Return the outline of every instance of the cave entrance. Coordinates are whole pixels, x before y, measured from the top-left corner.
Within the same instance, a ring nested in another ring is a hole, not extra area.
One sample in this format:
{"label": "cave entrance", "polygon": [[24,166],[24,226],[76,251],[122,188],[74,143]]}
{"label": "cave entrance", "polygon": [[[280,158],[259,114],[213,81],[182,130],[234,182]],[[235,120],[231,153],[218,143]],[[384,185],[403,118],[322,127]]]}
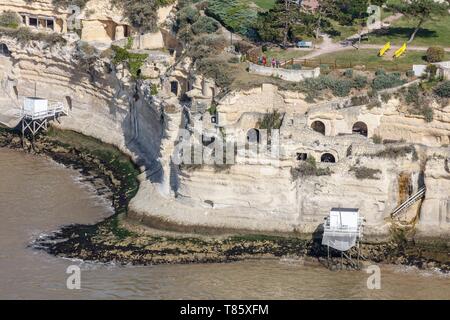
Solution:
{"label": "cave entrance", "polygon": [[336,163],[336,159],[333,154],[328,153],[324,153],[326,154],[323,154],[321,158],[321,162],[326,163]]}
{"label": "cave entrance", "polygon": [[326,128],[324,123],[321,121],[314,121],[311,125],[311,127],[314,131],[322,134],[325,135]]}
{"label": "cave entrance", "polygon": [[366,137],[368,137],[368,129],[367,125],[363,122],[356,122],[353,126],[352,131],[354,134],[358,134],[362,135]]}
{"label": "cave entrance", "polygon": [[69,110],[72,110],[73,105],[72,104],[72,98],[69,96],[67,96],[65,97],[67,105],[69,108]]}
{"label": "cave entrance", "polygon": [[11,53],[8,48],[6,44],[2,43],[0,43],[0,55],[6,56],[9,57],[11,56]]}
{"label": "cave entrance", "polygon": [[250,143],[255,143],[259,144],[260,142],[260,131],[257,129],[250,129],[247,133],[247,142]]}
{"label": "cave entrance", "polygon": [[179,86],[178,81],[171,81],[170,83],[171,89],[171,93],[176,94],[174,95],[178,96],[179,88]]}

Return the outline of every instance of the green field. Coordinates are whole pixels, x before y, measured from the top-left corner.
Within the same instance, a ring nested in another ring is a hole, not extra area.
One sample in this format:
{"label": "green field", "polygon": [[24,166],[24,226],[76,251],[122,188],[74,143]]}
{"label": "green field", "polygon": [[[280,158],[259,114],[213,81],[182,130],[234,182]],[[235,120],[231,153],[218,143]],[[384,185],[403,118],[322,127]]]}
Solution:
{"label": "green field", "polygon": [[[378,50],[360,49],[362,50],[348,50],[319,56],[314,60],[318,60],[323,64],[337,64],[338,68],[344,68],[359,65],[365,65],[367,70],[376,70],[382,68],[391,71],[406,71],[412,68],[412,64],[428,64],[424,59],[425,52],[413,51],[409,51],[403,56],[397,59],[383,58],[377,56]],[[392,50],[387,54],[387,58],[392,56]],[[450,59],[450,54],[446,54],[445,59]]]}

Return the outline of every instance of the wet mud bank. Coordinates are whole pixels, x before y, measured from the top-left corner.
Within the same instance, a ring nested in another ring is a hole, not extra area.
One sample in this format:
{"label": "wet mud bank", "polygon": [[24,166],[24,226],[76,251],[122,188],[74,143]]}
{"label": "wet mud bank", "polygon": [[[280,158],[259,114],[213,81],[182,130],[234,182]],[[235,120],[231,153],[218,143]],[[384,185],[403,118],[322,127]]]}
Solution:
{"label": "wet mud bank", "polygon": [[[327,264],[326,257],[326,248],[322,246],[320,236],[300,235],[281,236],[246,234],[215,236],[198,236],[179,233],[171,234],[144,232],[139,228],[133,228],[127,219],[127,211],[128,203],[137,192],[139,185],[137,178],[140,172],[129,158],[112,146],[106,145],[97,140],[74,132],[51,129],[48,134],[37,137],[33,145],[26,141],[22,142],[20,136],[15,132],[0,129],[0,147],[15,149],[46,156],[61,164],[79,171],[95,188],[98,194],[108,198],[115,209],[115,215],[95,225],[72,225],[63,227],[58,232],[36,240],[32,246],[56,256],[108,263],[112,262],[122,264],[144,265],[230,262],[255,258],[292,258],[307,263]],[[450,247],[447,239],[424,239],[419,241],[404,234],[393,233],[392,239],[381,243],[364,243],[361,247],[361,261],[415,266],[421,269],[436,269],[446,273],[450,272]],[[340,266],[340,253],[332,252],[334,266]],[[344,262],[344,268],[352,268],[351,264]]]}

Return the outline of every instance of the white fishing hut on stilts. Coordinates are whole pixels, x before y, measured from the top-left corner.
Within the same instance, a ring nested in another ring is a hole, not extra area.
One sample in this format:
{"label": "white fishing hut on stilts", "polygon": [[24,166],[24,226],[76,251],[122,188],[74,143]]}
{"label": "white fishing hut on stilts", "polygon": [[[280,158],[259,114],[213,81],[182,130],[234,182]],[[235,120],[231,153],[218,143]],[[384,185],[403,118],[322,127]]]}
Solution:
{"label": "white fishing hut on stilts", "polygon": [[[349,208],[334,208],[330,210],[329,216],[325,218],[323,239],[321,244],[327,246],[327,258],[329,268],[330,266],[330,247],[341,252],[341,268],[343,268],[343,261],[344,257],[354,266],[358,269],[360,268],[360,241],[363,235],[363,226],[364,220],[360,215],[359,209]],[[350,250],[354,247],[357,247],[357,262],[355,263],[352,258]]]}
{"label": "white fishing hut on stilts", "polygon": [[57,120],[61,116],[68,115],[64,108],[64,104],[60,102],[51,102],[46,99],[35,97],[28,97],[24,99],[24,101],[20,115],[22,119],[21,121],[22,127],[22,135],[23,137],[28,130],[33,137],[42,129],[46,131],[48,128],[48,124],[50,120]]}

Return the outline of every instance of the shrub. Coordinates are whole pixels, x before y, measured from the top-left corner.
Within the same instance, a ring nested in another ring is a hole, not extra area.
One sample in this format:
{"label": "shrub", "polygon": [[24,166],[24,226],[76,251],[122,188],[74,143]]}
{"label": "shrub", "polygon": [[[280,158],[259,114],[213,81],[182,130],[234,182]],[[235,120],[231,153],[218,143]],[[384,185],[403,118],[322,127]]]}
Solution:
{"label": "shrub", "polygon": [[420,93],[418,85],[414,85],[409,87],[408,87],[405,94],[405,100],[407,104],[412,104],[416,105],[419,104],[420,98],[419,92]]}
{"label": "shrub", "polygon": [[373,135],[372,139],[375,144],[381,144],[383,141],[381,136],[379,135]]}
{"label": "shrub", "polygon": [[372,88],[375,90],[380,90],[387,89],[399,86],[404,84],[405,82],[401,77],[399,73],[393,73],[389,74],[383,73],[379,73],[374,79],[372,84]]}
{"label": "shrub", "polygon": [[192,26],[192,30],[195,34],[206,33],[213,33],[217,31],[219,27],[219,25],[216,20],[206,16],[201,16]]}
{"label": "shrub", "polygon": [[430,63],[441,62],[443,59],[445,55],[445,52],[443,48],[438,46],[432,46],[434,47],[429,47],[426,54],[426,60]]}
{"label": "shrub", "polygon": [[384,158],[396,159],[400,157],[404,157],[409,154],[413,154],[413,160],[417,160],[418,158],[417,152],[414,146],[413,146],[391,147],[391,146],[375,154],[374,156]]}
{"label": "shrub", "polygon": [[435,79],[437,72],[438,69],[436,65],[430,64],[426,67],[426,72],[428,75],[429,79]]}
{"label": "shrub", "polygon": [[362,89],[366,87],[368,82],[368,81],[367,77],[359,75],[353,79],[355,89]]}
{"label": "shrub", "polygon": [[343,75],[348,78],[352,78],[353,76],[353,69],[348,69],[344,71]]}
{"label": "shrub", "polygon": [[431,107],[427,106],[421,109],[422,112],[421,113],[424,117],[426,122],[432,122],[434,118],[434,111]]}
{"label": "shrub", "polygon": [[148,56],[147,54],[132,53],[125,49],[117,46],[111,46],[114,52],[113,65],[117,65],[121,63],[126,63],[132,76],[132,77],[136,79],[140,77],[140,70]]}
{"label": "shrub", "polygon": [[9,37],[14,38],[19,42],[23,44],[27,43],[31,41],[39,41],[44,42],[52,46],[58,44],[65,44],[66,42],[63,36],[57,33],[32,32],[29,28],[25,27],[19,27],[18,29],[4,28],[0,27],[0,36],[5,36]]}
{"label": "shrub", "polygon": [[353,81],[346,79],[337,79],[332,83],[331,87],[333,94],[339,97],[343,97],[348,96],[350,92],[353,85]]}
{"label": "shrub", "polygon": [[281,114],[277,111],[279,110],[275,110],[271,113],[269,113],[265,114],[263,120],[259,123],[259,128],[269,130],[269,134],[271,129],[280,129],[282,124],[283,119]]}
{"label": "shrub", "polygon": [[182,28],[189,24],[194,24],[199,19],[200,15],[200,14],[197,9],[191,6],[187,6],[177,12],[177,18],[178,28]]}
{"label": "shrub", "polygon": [[257,11],[250,6],[250,1],[244,0],[208,0],[208,6],[205,11],[207,15],[212,17],[219,21],[228,29],[246,36],[253,37],[254,35],[254,29],[253,27],[256,23],[258,15]]}
{"label": "shrub", "polygon": [[294,181],[301,177],[316,176],[322,176],[331,175],[332,172],[331,172],[330,168],[318,168],[314,157],[308,157],[308,159],[300,164],[297,168],[291,168],[291,176],[293,181]]}
{"label": "shrub", "polygon": [[331,69],[330,71],[330,66],[327,64],[321,64],[320,66],[321,74],[326,74],[330,73]]}
{"label": "shrub", "polygon": [[201,74],[206,76],[215,80],[216,84],[221,87],[229,87],[234,79],[230,73],[230,70],[226,62],[219,58],[205,58],[197,61],[197,69]]}
{"label": "shrub", "polygon": [[391,94],[387,93],[383,93],[382,92],[381,97],[382,102],[387,103],[389,102],[391,98]]}
{"label": "shrub", "polygon": [[21,22],[20,16],[15,13],[16,12],[9,11],[5,11],[0,14],[0,26],[3,27],[7,28],[11,28],[15,29],[18,28]]}
{"label": "shrub", "polygon": [[446,98],[450,98],[450,80],[448,80],[438,85],[434,90],[434,91],[439,97]]}
{"label": "shrub", "polygon": [[411,69],[406,71],[406,76],[410,78],[415,76],[414,70]]}
{"label": "shrub", "polygon": [[367,179],[373,180],[377,180],[379,179],[376,175],[380,174],[382,172],[379,170],[366,167],[362,167],[352,166],[349,171],[354,173],[356,178],[360,180]]}
{"label": "shrub", "polygon": [[358,106],[367,105],[370,101],[369,97],[367,96],[353,96],[351,99],[352,106]]}

